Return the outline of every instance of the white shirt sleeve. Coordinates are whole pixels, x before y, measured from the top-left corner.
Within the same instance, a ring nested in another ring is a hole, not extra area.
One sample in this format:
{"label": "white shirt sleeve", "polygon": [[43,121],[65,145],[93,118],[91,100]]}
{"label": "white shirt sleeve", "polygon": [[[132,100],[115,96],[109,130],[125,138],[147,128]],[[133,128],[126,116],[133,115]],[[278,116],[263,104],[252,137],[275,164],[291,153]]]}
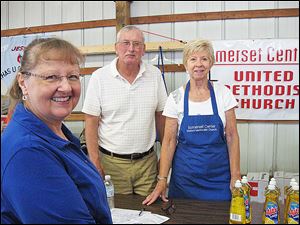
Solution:
{"label": "white shirt sleeve", "polygon": [[160,112],[164,110],[164,107],[166,103],[167,99],[167,94],[166,90],[162,76],[160,72],[161,71],[157,69],[158,71],[158,91],[157,89],[158,93],[157,92],[158,100],[158,104],[156,110],[158,112]]}
{"label": "white shirt sleeve", "polygon": [[[178,105],[180,101],[181,103],[182,94],[179,88],[171,93],[170,94],[167,100],[163,113],[164,116],[172,118],[179,118],[179,114]],[[177,104],[176,102],[177,100]]]}
{"label": "white shirt sleeve", "polygon": [[225,112],[237,106],[238,104],[238,103],[236,99],[230,90],[225,86],[223,86],[222,89],[222,98],[224,105],[224,112]]}
{"label": "white shirt sleeve", "polygon": [[97,77],[100,74],[95,74],[93,73],[90,79],[87,90],[85,96],[82,112],[95,116],[100,116],[101,112],[100,93],[100,86]]}

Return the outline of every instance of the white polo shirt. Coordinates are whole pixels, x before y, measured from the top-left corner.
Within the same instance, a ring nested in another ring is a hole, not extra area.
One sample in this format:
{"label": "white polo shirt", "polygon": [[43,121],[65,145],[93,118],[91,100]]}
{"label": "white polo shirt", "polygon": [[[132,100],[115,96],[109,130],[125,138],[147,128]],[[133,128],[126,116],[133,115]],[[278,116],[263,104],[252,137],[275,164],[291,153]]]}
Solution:
{"label": "white polo shirt", "polygon": [[132,84],[122,77],[116,67],[117,57],[110,64],[99,69],[93,73],[89,82],[82,111],[87,114],[100,117],[98,133],[98,144],[102,147],[114,153],[122,154],[141,153],[146,151],[152,147],[156,139],[155,116],[155,112],[163,111],[167,98],[167,94],[164,85],[160,70],[155,66],[142,62],[140,66],[140,70],[136,78]]}

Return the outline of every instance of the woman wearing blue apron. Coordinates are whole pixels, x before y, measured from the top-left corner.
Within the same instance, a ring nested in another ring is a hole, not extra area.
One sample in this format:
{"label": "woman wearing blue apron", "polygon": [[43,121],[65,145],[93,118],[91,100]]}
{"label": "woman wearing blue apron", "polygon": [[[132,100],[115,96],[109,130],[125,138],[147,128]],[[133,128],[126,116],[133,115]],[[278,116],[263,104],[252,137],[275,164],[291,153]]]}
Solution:
{"label": "woman wearing blue apron", "polygon": [[181,87],[170,94],[163,113],[166,117],[166,121],[164,138],[161,150],[160,168],[157,185],[155,189],[143,202],[143,204],[151,205],[160,195],[163,201],[167,201],[167,186],[168,176],[171,166],[172,170],[168,196],[171,198],[185,198],[203,200],[231,201],[231,187],[233,187],[235,180],[240,179],[240,158],[239,139],[237,129],[234,109],[237,105],[237,102],[228,88],[223,85],[216,83],[212,84],[208,79],[208,74],[215,60],[213,48],[210,41],[204,40],[196,40],[185,45],[183,55],[183,61],[190,78],[185,87]]}

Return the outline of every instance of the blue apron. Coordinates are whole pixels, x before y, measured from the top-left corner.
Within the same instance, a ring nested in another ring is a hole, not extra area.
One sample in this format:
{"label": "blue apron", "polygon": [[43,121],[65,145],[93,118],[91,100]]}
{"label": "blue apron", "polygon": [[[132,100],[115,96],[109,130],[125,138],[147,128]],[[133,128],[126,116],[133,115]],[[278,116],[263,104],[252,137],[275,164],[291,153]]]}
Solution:
{"label": "blue apron", "polygon": [[230,168],[228,152],[222,120],[219,116],[214,91],[210,82],[208,82],[213,110],[213,115],[195,115],[189,116],[188,104],[190,85],[190,80],[187,84],[184,97],[184,114],[180,128],[177,145],[172,164],[172,171],[169,188],[169,198],[186,198],[204,200],[222,200],[229,201],[231,198],[230,183]]}

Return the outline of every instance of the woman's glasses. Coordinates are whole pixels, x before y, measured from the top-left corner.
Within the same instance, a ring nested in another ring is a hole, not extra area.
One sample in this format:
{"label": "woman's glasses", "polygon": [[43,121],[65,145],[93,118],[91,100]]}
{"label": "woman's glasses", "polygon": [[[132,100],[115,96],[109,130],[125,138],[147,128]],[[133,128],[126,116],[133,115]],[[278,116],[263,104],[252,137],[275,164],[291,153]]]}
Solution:
{"label": "woman's glasses", "polygon": [[60,83],[63,79],[65,77],[69,83],[76,83],[80,82],[80,79],[81,75],[77,73],[73,73],[66,76],[62,76],[54,74],[44,75],[35,74],[30,72],[20,72],[23,74],[28,76],[32,76],[37,77],[50,84],[55,84]]}

